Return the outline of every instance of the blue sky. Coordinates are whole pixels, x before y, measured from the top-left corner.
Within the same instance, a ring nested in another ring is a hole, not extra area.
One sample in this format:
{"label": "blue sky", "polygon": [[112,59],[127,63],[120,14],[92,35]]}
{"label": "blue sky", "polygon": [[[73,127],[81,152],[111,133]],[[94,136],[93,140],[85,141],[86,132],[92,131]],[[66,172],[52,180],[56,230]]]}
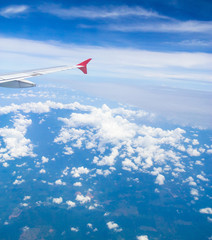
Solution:
{"label": "blue sky", "polygon": [[[180,109],[182,114],[192,110],[194,115],[201,114],[204,108],[204,116],[210,114],[211,99],[212,65],[212,15],[212,1],[169,1],[154,0],[150,1],[109,1],[105,2],[97,1],[82,2],[76,1],[10,1],[10,3],[0,3],[0,31],[1,73],[72,63],[74,64],[90,57],[94,58],[89,67],[89,73],[86,79],[79,73],[73,73],[74,79],[70,79],[70,74],[56,75],[50,77],[51,81],[60,77],[60,81],[66,84],[69,83],[77,89],[100,96],[136,105],[149,110],[162,112],[167,107],[167,113],[171,110],[179,113]],[[108,90],[102,92],[103,88]],[[175,94],[172,94],[174,88]]]}
{"label": "blue sky", "polygon": [[44,3],[38,1],[34,2],[22,1],[10,1],[9,5],[5,3],[1,5],[1,9],[0,14],[1,18],[0,25],[1,33],[8,36],[39,40],[55,40],[64,42],[100,46],[114,46],[135,47],[141,49],[170,51],[198,51],[211,52],[212,48],[211,39],[212,29],[211,18],[212,5],[210,1],[160,1],[111,1],[106,4],[98,1],[92,1],[80,3],[77,1],[49,1]]}

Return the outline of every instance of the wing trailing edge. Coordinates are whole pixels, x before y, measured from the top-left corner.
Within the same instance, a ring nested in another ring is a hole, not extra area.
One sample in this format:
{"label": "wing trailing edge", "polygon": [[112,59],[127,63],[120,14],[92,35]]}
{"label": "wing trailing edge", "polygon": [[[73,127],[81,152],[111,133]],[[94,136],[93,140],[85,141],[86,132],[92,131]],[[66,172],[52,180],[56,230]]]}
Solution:
{"label": "wing trailing edge", "polygon": [[0,87],[13,88],[24,88],[35,87],[36,85],[36,84],[30,81],[23,79],[19,79],[17,80],[8,80],[0,81]]}

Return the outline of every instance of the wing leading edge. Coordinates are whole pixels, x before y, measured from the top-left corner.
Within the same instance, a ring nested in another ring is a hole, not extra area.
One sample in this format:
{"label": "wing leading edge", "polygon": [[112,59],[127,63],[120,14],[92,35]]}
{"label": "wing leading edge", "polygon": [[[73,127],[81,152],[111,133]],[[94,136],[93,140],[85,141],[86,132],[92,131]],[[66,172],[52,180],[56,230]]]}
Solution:
{"label": "wing leading edge", "polygon": [[5,75],[1,75],[0,78],[0,87],[15,88],[23,88],[34,87],[37,85],[36,84],[30,81],[26,80],[27,79],[33,77],[42,75],[56,72],[63,71],[76,68],[80,69],[84,74],[87,74],[87,65],[91,60],[91,58],[88,59],[76,65],[72,66],[63,66],[47,68],[35,70],[19,73]]}

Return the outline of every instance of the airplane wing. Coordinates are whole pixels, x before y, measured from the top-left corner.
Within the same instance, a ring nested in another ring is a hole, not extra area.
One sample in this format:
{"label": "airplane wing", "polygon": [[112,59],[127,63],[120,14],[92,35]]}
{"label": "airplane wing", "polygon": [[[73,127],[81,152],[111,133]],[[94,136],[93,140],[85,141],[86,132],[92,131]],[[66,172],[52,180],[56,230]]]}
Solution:
{"label": "airplane wing", "polygon": [[73,66],[62,66],[47,68],[35,70],[33,70],[25,72],[11,74],[5,75],[1,75],[0,78],[0,87],[17,88],[23,88],[34,87],[37,85],[36,84],[30,81],[26,80],[27,79],[33,77],[42,75],[56,72],[61,71],[63,71],[76,68],[80,69],[84,74],[87,74],[87,65],[91,60],[91,58]]}

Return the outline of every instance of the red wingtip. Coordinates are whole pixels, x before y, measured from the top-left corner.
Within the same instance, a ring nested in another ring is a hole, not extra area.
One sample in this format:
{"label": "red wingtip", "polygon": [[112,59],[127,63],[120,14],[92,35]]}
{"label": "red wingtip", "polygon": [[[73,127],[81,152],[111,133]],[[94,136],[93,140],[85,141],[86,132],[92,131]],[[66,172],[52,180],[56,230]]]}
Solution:
{"label": "red wingtip", "polygon": [[93,59],[91,58],[88,59],[78,64],[77,65],[80,70],[85,74],[87,74],[87,64]]}

